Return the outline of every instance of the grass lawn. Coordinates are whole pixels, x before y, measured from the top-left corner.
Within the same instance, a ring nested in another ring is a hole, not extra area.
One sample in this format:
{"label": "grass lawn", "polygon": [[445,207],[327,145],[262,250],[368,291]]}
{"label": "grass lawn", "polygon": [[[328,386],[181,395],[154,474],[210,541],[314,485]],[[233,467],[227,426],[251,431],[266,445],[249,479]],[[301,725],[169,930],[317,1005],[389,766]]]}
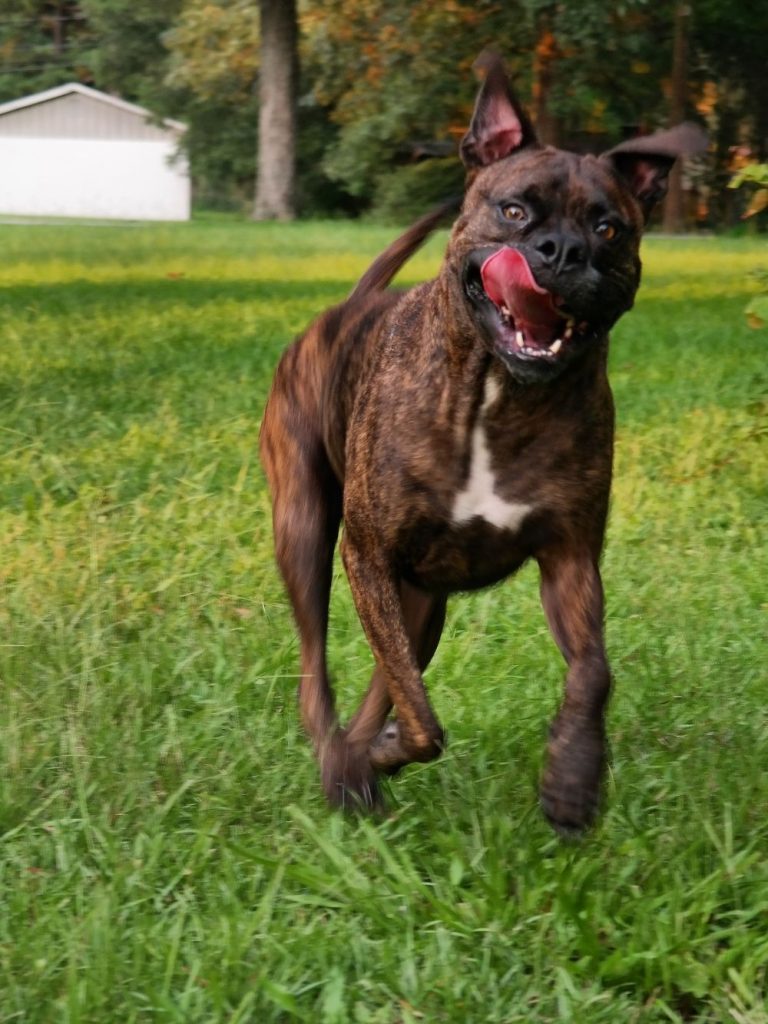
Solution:
{"label": "grass lawn", "polygon": [[[768,264],[764,242],[745,240],[649,240],[638,306],[613,333],[612,370],[619,422],[615,485],[605,560],[609,649],[617,683],[609,719],[613,755],[606,813],[593,835],[575,847],[557,841],[538,812],[536,790],[548,720],[558,701],[564,667],[544,625],[533,567],[497,589],[452,601],[445,636],[427,678],[451,745],[441,762],[409,769],[390,786],[390,814],[381,822],[346,820],[326,809],[295,705],[297,647],[288,607],[273,565],[268,504],[256,453],[256,429],[278,353],[313,314],[342,296],[393,231],[343,223],[261,226],[213,221],[158,227],[0,226],[0,581],[0,1022],[95,1024],[306,1021],[315,1024],[387,1024],[768,1022],[768,654],[765,644],[768,333],[744,325],[752,266]],[[345,714],[361,693],[372,665],[340,570],[332,608],[331,660]],[[407,267],[408,281],[432,274],[445,242],[442,234]]]}

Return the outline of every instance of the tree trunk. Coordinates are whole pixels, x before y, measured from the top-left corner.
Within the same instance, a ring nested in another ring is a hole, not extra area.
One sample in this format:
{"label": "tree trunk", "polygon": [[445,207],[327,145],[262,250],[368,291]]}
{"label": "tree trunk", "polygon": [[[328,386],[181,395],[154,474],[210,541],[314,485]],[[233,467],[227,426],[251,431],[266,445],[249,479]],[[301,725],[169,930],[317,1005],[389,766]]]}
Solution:
{"label": "tree trunk", "polygon": [[538,138],[542,143],[555,146],[559,145],[560,127],[559,119],[550,111],[550,98],[555,76],[555,69],[559,56],[559,52],[553,29],[554,7],[552,6],[542,12],[538,27],[538,36],[533,59],[533,116]]}
{"label": "tree trunk", "polygon": [[[687,89],[688,21],[691,11],[690,5],[685,2],[677,3],[674,18],[673,60],[670,105],[670,124],[674,126],[684,120],[686,111]],[[677,160],[670,174],[668,192],[664,205],[663,220],[663,230],[670,233],[681,233],[685,228],[685,215],[681,160]]]}
{"label": "tree trunk", "polygon": [[298,33],[296,0],[260,0],[260,55],[258,168],[253,218],[257,220],[294,219],[294,193],[296,148],[297,37]]}

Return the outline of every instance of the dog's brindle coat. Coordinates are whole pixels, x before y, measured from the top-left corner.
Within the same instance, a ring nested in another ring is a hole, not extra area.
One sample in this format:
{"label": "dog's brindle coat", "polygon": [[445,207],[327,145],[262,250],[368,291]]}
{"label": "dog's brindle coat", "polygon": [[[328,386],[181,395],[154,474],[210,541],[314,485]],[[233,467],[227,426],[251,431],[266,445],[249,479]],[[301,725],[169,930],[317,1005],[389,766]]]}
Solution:
{"label": "dog's brindle coat", "polygon": [[[293,606],[301,641],[300,701],[303,720],[320,760],[324,788],[329,801],[373,806],[379,799],[377,774],[438,756],[445,740],[421,678],[439,642],[449,593],[493,585],[534,557],[540,566],[542,602],[552,633],[568,665],[564,699],[552,727],[541,791],[543,810],[556,828],[566,831],[588,826],[596,812],[605,753],[603,714],[611,683],[603,637],[603,593],[598,565],[603,542],[611,475],[614,412],[606,371],[608,330],[631,305],[640,279],[639,240],[650,207],[661,197],[675,155],[701,145],[692,125],[632,141],[598,158],[541,147],[498,62],[488,70],[462,150],[470,181],[438,278],[403,293],[385,289],[394,274],[437,224],[441,210],[420,220],[373,264],[347,301],[323,314],[286,352],[278,366],[261,431],[262,456],[272,493],[276,555]],[[487,297],[478,267],[491,252],[510,246],[524,254],[537,284],[556,296],[572,335],[556,351],[521,350],[498,307]],[[354,600],[377,666],[360,708],[345,730],[337,721],[325,654],[333,551],[343,517],[342,555]]]}

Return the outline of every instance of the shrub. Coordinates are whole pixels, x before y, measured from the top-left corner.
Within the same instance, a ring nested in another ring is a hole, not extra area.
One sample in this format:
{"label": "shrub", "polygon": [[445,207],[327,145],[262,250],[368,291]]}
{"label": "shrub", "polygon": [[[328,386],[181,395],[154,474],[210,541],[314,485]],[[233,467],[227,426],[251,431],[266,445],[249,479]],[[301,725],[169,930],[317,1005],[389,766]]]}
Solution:
{"label": "shrub", "polygon": [[[768,164],[750,164],[736,173],[729,183],[729,188],[737,188],[746,183],[758,186],[751,198],[748,207],[743,215],[743,219],[755,216],[768,210]],[[768,273],[763,269],[757,269],[755,274],[762,288],[762,293],[754,297],[747,306],[745,311],[748,321],[752,327],[759,328],[768,325]]]}
{"label": "shrub", "polygon": [[437,204],[463,191],[464,179],[464,170],[458,158],[453,156],[434,158],[396,168],[379,179],[374,196],[372,214],[375,219],[391,223],[403,223],[416,219]]}

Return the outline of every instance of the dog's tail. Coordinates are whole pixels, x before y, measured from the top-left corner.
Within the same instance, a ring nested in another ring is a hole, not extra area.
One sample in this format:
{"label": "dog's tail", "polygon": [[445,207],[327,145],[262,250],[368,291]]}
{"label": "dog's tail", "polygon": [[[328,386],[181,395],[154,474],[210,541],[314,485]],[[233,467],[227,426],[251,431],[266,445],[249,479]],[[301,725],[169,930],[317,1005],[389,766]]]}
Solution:
{"label": "dog's tail", "polygon": [[455,212],[460,207],[461,197],[454,197],[441,204],[415,222],[406,232],[397,239],[377,258],[360,279],[347,300],[360,299],[372,292],[382,290],[387,287],[400,269],[419,248],[445,217]]}

